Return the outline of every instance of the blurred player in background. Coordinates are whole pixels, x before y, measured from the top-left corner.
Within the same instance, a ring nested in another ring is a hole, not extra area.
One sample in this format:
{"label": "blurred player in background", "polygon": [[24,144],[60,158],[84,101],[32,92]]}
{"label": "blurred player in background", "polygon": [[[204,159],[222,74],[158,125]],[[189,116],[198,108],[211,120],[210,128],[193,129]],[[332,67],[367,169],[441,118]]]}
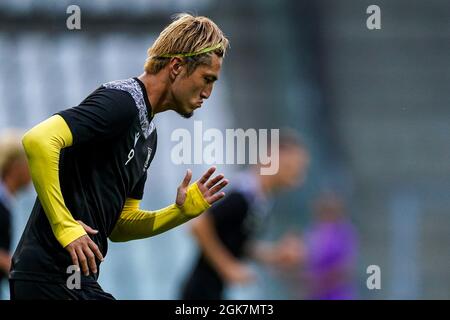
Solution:
{"label": "blurred player in background", "polygon": [[302,250],[300,258],[300,273],[295,282],[291,278],[290,285],[293,290],[301,289],[305,293],[299,294],[297,298],[305,298],[309,300],[344,300],[357,298],[357,292],[355,280],[355,273],[357,260],[358,246],[357,232],[353,224],[347,216],[344,201],[336,194],[327,192],[321,195],[314,203],[314,222],[306,231],[299,244]]}
{"label": "blurred player in background", "polygon": [[[3,280],[7,279],[9,273],[11,262],[11,255],[10,255],[12,235],[11,230],[13,198],[20,190],[28,186],[31,180],[30,174],[28,168],[26,156],[21,143],[21,138],[22,134],[19,130],[13,129],[8,129],[0,133],[0,287],[2,286]],[[0,289],[0,299],[2,298]]]}
{"label": "blurred player in background", "polygon": [[180,299],[223,299],[223,292],[226,285],[231,284],[243,284],[253,280],[254,276],[243,260],[248,257],[263,263],[276,266],[289,265],[297,262],[298,258],[297,246],[288,245],[284,239],[275,244],[264,243],[253,241],[252,237],[265,222],[271,207],[271,199],[274,194],[282,189],[295,187],[303,183],[309,163],[309,153],[297,135],[289,130],[280,133],[279,150],[279,171],[273,175],[259,175],[260,165],[256,165],[233,180],[233,188],[224,200],[212,207],[192,224],[192,231],[197,241],[201,252],[193,268],[183,285]]}
{"label": "blurred player in background", "polygon": [[[11,299],[113,299],[112,295],[103,291],[97,281],[100,263],[107,252],[107,239],[120,242],[149,237],[171,229],[197,216],[224,196],[222,189],[227,183],[222,174],[212,178],[215,168],[211,168],[195,183],[189,184],[193,173],[189,169],[177,190],[175,202],[166,208],[155,211],[146,211],[139,208],[147,176],[147,170],[156,152],[157,136],[153,118],[157,113],[172,110],[187,118],[212,94],[214,82],[218,79],[224,55],[228,46],[228,41],[216,24],[206,17],[197,17],[187,14],[181,14],[163,30],[148,52],[148,57],[144,67],[145,72],[139,77],[109,82],[102,85],[76,107],[59,112],[31,129],[23,138],[23,144],[27,155],[32,178],[38,197],[13,258],[10,280]],[[75,280],[68,282],[72,266],[81,266],[80,285]]]}

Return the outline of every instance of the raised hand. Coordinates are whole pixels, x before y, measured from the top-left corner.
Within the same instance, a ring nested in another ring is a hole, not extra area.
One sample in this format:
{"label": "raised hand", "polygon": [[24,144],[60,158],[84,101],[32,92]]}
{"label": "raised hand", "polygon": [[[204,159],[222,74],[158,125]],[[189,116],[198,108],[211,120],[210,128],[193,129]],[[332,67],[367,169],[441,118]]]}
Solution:
{"label": "raised hand", "polygon": [[[228,179],[224,179],[224,175],[220,174],[211,179],[212,174],[216,171],[216,167],[213,166],[207,170],[199,180],[195,182],[197,185],[205,200],[211,205],[219,200],[225,196],[225,192],[220,192],[228,183]],[[186,174],[182,182],[177,190],[176,205],[182,206],[186,200],[187,190],[192,177],[192,172],[188,169]]]}

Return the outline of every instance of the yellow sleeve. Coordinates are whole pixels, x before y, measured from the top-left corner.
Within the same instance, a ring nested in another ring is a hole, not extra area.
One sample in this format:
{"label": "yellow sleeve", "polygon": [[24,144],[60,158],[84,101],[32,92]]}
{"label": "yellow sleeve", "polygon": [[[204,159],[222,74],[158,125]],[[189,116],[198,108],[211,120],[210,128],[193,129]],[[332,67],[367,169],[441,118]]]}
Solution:
{"label": "yellow sleeve", "polygon": [[199,215],[211,206],[204,198],[196,183],[192,183],[188,188],[185,202],[181,207],[174,204],[162,209],[154,211],[139,210],[139,200],[129,198],[127,199],[118,221],[109,237],[112,242],[122,242],[150,237],[159,234],[186,222],[191,219]]}
{"label": "yellow sleeve", "polygon": [[73,217],[65,205],[60,186],[59,177],[59,162],[61,149],[71,146],[73,141],[72,133],[64,119],[60,115],[55,115],[42,122],[27,132],[24,136],[22,141],[27,157],[33,183],[40,201],[52,228],[53,233],[60,244],[64,247],[78,238],[86,234],[83,228]]}

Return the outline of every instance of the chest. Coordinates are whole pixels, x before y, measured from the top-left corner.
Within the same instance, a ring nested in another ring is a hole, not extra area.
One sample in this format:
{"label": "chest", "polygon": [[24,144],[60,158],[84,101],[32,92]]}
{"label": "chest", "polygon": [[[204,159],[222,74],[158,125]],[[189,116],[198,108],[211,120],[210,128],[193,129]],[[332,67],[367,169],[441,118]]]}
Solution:
{"label": "chest", "polygon": [[157,141],[157,131],[152,122],[151,124],[152,128],[150,134],[146,137],[143,133],[140,126],[137,124],[131,127],[127,131],[123,140],[119,151],[117,154],[118,160],[123,166],[124,170],[140,175],[147,171],[156,153]]}

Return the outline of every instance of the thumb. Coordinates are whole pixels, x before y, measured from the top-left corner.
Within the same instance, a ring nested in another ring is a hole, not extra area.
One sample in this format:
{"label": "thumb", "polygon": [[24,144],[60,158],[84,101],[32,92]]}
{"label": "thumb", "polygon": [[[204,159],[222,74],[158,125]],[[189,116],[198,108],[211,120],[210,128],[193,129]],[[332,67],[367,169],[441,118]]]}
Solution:
{"label": "thumb", "polygon": [[184,178],[181,184],[181,187],[188,187],[192,177],[192,171],[189,169],[188,169]]}
{"label": "thumb", "polygon": [[98,233],[98,230],[96,230],[87,225],[80,220],[77,220],[77,221],[84,229],[88,234],[94,235]]}

